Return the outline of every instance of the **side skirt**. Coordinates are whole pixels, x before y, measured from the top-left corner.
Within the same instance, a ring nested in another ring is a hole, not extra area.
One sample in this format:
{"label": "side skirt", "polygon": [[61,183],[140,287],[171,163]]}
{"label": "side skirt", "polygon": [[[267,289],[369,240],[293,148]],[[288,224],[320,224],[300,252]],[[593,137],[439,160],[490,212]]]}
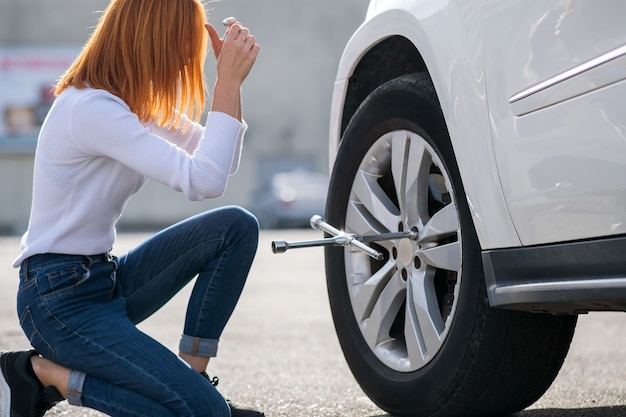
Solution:
{"label": "side skirt", "polygon": [[626,236],[571,242],[540,246],[491,250],[483,251],[482,257],[490,306],[494,307],[535,312],[547,312],[557,314],[577,314],[592,311],[626,311]]}

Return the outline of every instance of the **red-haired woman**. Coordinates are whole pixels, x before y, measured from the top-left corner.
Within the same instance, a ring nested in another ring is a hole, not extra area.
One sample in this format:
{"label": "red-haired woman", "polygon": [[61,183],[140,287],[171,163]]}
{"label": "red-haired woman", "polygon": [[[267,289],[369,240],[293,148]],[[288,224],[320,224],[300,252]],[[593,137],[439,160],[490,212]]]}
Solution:
{"label": "red-haired woman", "polygon": [[[13,265],[20,268],[18,311],[20,322],[35,351],[5,352],[0,357],[0,410],[2,416],[41,416],[56,402],[66,398],[70,404],[93,408],[113,416],[263,416],[259,412],[234,408],[217,392],[205,373],[210,358],[216,355],[218,340],[240,296],[258,244],[258,224],[252,214],[235,206],[208,211],[165,229],[125,255],[115,257],[109,251],[115,241],[115,226],[129,198],[150,178],[181,192],[191,201],[221,196],[229,176],[237,170],[246,125],[242,120],[240,87],[254,64],[259,48],[253,35],[236,20],[231,21],[223,40],[213,26],[204,22],[206,13],[200,0],[112,0],[83,51],[56,86],[57,97],[42,127],[35,158],[33,200],[28,230],[22,241],[22,252]],[[195,277],[194,287],[188,305],[178,356],[137,329],[135,325],[150,316]],[[198,123],[204,104],[203,64],[209,40],[217,61],[217,75],[205,127]]]}

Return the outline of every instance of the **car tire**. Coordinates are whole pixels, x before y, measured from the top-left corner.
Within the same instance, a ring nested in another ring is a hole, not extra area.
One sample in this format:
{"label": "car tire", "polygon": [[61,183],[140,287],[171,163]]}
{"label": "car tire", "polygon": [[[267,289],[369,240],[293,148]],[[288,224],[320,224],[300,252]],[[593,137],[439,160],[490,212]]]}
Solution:
{"label": "car tire", "polygon": [[473,224],[443,115],[432,83],[427,74],[412,74],[389,81],[371,93],[358,109],[345,130],[331,176],[326,211],[326,221],[339,229],[360,235],[414,230],[418,237],[369,243],[386,257],[378,262],[353,247],[325,247],[325,263],[328,292],[334,324],[343,353],[356,380],[373,402],[394,416],[502,416],[521,410],[536,401],[550,386],[562,365],[574,333],[577,316],[560,316],[489,308],[481,259],[481,250]]}

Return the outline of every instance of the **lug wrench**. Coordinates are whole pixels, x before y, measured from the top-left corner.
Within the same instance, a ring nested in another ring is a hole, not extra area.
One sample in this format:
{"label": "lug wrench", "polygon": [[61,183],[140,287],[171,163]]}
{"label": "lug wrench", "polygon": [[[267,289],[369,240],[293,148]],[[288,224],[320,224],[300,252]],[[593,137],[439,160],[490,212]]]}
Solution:
{"label": "lug wrench", "polygon": [[292,248],[301,248],[323,246],[351,246],[364,252],[371,257],[377,260],[384,260],[384,255],[380,252],[364,244],[364,242],[372,242],[408,238],[414,240],[417,238],[417,232],[413,231],[390,233],[383,233],[375,235],[359,235],[342,232],[326,222],[321,216],[315,215],[310,220],[310,224],[313,229],[324,231],[333,237],[323,239],[302,241],[290,242],[279,240],[272,242],[272,249],[273,253],[283,253]]}

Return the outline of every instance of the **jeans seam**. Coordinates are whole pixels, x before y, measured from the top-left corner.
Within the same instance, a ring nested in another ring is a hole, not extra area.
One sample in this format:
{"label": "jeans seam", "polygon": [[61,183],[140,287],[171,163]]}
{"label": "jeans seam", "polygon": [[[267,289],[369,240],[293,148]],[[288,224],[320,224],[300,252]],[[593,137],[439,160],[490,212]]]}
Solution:
{"label": "jeans seam", "polygon": [[200,338],[198,337],[193,337],[193,341],[191,351],[191,355],[196,355],[198,351],[198,349],[200,342]]}
{"label": "jeans seam", "polygon": [[220,256],[216,266],[204,292],[202,300],[200,312],[196,321],[194,328],[194,334],[198,334],[199,322],[199,318],[203,316],[204,309],[206,305],[206,300],[209,292],[215,279],[215,277],[224,257],[224,253],[222,252],[221,256]]}

